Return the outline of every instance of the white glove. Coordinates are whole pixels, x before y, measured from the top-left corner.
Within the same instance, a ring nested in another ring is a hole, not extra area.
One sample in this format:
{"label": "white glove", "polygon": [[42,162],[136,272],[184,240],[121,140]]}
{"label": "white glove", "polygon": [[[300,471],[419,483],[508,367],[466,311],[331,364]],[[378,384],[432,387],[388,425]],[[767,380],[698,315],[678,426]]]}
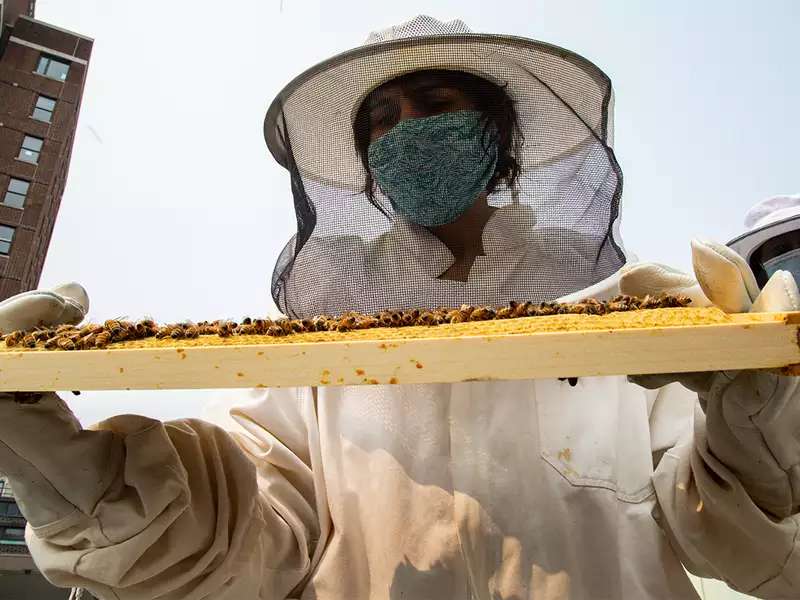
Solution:
{"label": "white glove", "polygon": [[[636,296],[666,294],[683,294],[693,299],[691,306],[702,307],[714,305],[728,313],[757,312],[780,312],[800,310],[800,292],[792,275],[785,271],[777,271],[760,292],[755,278],[749,266],[740,256],[727,247],[714,242],[693,240],[691,244],[693,266],[696,278],[666,266],[653,263],[641,263],[623,267],[619,279],[620,293]],[[682,374],[659,374],[631,376],[630,380],[644,387],[657,388],[677,381],[692,390],[699,391],[707,386],[712,373],[686,373]]]}
{"label": "white glove", "polygon": [[725,246],[712,242],[694,240],[692,244],[692,255],[695,278],[665,266],[652,263],[633,264],[622,268],[619,283],[621,293],[640,296],[647,294],[682,294],[692,298],[692,306],[708,306],[712,304],[729,313],[756,312],[779,312],[800,310],[800,293],[792,275],[785,271],[778,271],[770,279],[763,290],[759,290],[756,280],[749,266],[740,256]]}
{"label": "white glove", "polygon": [[[787,516],[795,502],[782,487],[764,484],[759,478],[767,478],[767,472],[775,481],[785,477],[781,469],[759,455],[765,442],[774,453],[787,456],[800,451],[800,439],[796,440],[793,433],[800,424],[800,408],[797,378],[783,377],[767,371],[750,371],[639,375],[628,378],[643,387],[654,389],[676,382],[697,393],[702,407],[707,416],[706,425],[708,442],[720,460],[732,469],[759,506],[775,514]],[[777,271],[760,291],[751,269],[740,256],[725,246],[712,242],[692,241],[692,256],[696,280],[690,276],[660,265],[639,264],[626,267],[620,278],[621,293],[636,295],[667,293],[689,295],[695,306],[714,305],[729,313],[758,312],[780,312],[800,310],[800,293],[792,275],[785,271]],[[777,462],[785,465],[793,462],[786,458]]]}
{"label": "white glove", "polygon": [[80,285],[74,282],[59,286],[50,291],[44,290],[38,290],[21,293],[0,302],[0,333],[7,333],[17,330],[28,330],[38,326],[54,326],[64,324],[78,324],[85,316],[89,308],[89,300],[86,290]]}

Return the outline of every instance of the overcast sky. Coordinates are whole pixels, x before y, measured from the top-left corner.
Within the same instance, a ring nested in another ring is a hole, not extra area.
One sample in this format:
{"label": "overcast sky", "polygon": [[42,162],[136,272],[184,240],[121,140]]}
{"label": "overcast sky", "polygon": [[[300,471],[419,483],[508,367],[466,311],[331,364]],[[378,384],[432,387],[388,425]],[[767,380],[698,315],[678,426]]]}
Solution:
{"label": "overcast sky", "polygon": [[[510,33],[551,42],[584,55],[609,73],[616,90],[616,152],[625,175],[622,233],[627,247],[642,258],[689,269],[689,240],[696,236],[726,241],[740,232],[745,209],[768,194],[800,192],[797,141],[800,137],[797,25],[800,21],[800,4],[792,0],[755,2],[707,1],[648,2],[575,0],[406,0],[394,3],[359,0],[318,1],[300,0],[238,0],[232,3],[179,0],[37,0],[37,18],[96,38],[68,182],[40,286],[76,279],[90,290],[92,319],[149,315],[161,321],[233,317],[266,312],[272,306],[268,283],[277,254],[293,231],[294,220],[287,174],[270,160],[260,130],[267,104],[288,80],[314,63],[362,42],[370,30],[383,28],[424,12],[441,19],[462,18],[473,30]],[[86,394],[69,402],[86,424],[120,412],[137,412],[161,418],[198,415],[209,394],[188,392]]]}

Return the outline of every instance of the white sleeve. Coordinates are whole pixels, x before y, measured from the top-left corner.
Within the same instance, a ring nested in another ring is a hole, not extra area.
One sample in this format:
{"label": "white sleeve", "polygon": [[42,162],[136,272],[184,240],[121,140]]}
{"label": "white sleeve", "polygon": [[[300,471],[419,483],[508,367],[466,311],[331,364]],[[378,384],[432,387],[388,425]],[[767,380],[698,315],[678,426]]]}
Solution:
{"label": "white sleeve", "polygon": [[287,598],[309,573],[310,557],[321,537],[312,472],[299,447],[292,450],[264,432],[261,438],[237,434],[236,439],[218,427],[193,419],[165,423],[132,415],[116,417],[98,425],[95,431],[82,430],[68,408],[55,394],[42,394],[37,402],[17,403],[11,394],[0,394],[0,469],[7,473],[29,525],[26,538],[37,566],[54,584],[66,587],[84,587],[100,598],[159,599],[198,599]]}
{"label": "white sleeve", "polygon": [[[708,373],[684,377],[684,382],[699,394],[699,403],[695,403],[693,425],[672,448],[666,451],[657,466],[654,477],[658,503],[655,515],[687,569],[699,576],[721,579],[736,590],[763,598],[795,598],[800,596],[800,541],[798,537],[800,513],[800,390],[797,379],[761,372],[743,371],[735,373]],[[668,393],[669,386],[658,393]]]}

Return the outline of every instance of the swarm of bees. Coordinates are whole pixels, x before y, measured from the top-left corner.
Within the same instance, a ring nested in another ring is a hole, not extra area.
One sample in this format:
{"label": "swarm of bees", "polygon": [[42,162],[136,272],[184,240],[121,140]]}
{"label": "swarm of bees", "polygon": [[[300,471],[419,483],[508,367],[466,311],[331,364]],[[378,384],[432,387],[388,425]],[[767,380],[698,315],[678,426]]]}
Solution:
{"label": "swarm of bees", "polygon": [[688,297],[667,295],[638,297],[620,295],[608,301],[600,301],[590,298],[577,303],[552,303],[512,302],[499,308],[465,305],[455,308],[391,310],[373,314],[349,312],[337,317],[322,315],[307,319],[243,319],[241,323],[224,320],[174,324],[159,326],[151,318],[135,322],[118,319],[107,320],[102,324],[91,324],[83,326],[63,325],[53,328],[37,328],[31,331],[15,331],[3,336],[6,346],[13,347],[71,350],[104,349],[111,343],[150,338],[192,339],[204,335],[217,335],[225,338],[234,336],[263,335],[276,337],[301,333],[331,331],[344,332],[363,329],[416,326],[434,326],[466,322],[568,314],[602,315],[610,313],[646,309],[687,307],[691,301]]}

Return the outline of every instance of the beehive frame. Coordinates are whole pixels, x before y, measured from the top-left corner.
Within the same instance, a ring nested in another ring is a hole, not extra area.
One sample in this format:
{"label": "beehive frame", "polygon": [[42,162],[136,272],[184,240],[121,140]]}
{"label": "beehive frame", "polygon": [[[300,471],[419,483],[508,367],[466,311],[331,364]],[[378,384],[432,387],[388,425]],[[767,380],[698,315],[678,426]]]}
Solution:
{"label": "beehive frame", "polygon": [[767,313],[727,315],[714,308],[667,308],[599,316],[583,315],[560,315],[393,330],[381,329],[343,333],[300,334],[283,338],[224,339],[207,336],[192,340],[157,340],[114,344],[104,350],[70,351],[0,348],[0,391],[184,389],[422,383],[683,372],[752,368],[777,369],[794,375],[800,362],[800,313]]}

